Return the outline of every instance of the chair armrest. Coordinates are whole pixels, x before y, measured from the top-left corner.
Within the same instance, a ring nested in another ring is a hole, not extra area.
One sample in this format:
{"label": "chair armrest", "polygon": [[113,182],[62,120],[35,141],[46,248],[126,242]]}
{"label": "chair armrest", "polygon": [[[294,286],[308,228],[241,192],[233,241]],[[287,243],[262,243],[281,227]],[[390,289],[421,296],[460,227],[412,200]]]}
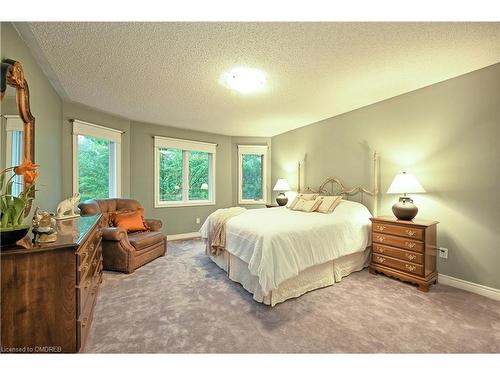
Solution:
{"label": "chair armrest", "polygon": [[123,228],[117,227],[107,227],[109,228],[104,228],[102,232],[102,236],[103,240],[110,241],[120,241],[124,239],[127,239],[127,233]]}
{"label": "chair armrest", "polygon": [[161,220],[153,219],[145,219],[146,224],[148,225],[151,230],[152,231],[159,232],[162,227],[162,222]]}

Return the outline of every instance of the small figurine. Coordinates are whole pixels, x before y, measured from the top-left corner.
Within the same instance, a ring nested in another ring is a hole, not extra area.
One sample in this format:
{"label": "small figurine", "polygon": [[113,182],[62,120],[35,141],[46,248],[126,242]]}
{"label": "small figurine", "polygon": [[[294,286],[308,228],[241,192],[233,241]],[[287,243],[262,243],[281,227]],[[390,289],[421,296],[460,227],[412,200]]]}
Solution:
{"label": "small figurine", "polygon": [[76,204],[79,202],[80,197],[80,193],[78,192],[73,195],[73,196],[69,198],[64,200],[57,205],[56,212],[56,219],[59,220],[72,218],[77,217],[79,216],[74,212]]}
{"label": "small figurine", "polygon": [[33,216],[32,223],[32,231],[34,234],[33,242],[43,243],[54,242],[57,240],[56,223],[55,219],[53,218],[54,214],[41,210],[37,207]]}

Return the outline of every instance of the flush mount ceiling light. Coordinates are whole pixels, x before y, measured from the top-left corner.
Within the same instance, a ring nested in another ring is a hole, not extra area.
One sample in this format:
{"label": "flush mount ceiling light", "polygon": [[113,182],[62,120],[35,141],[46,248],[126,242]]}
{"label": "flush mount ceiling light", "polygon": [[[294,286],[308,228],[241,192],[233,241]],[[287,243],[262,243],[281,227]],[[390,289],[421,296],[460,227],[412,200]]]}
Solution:
{"label": "flush mount ceiling light", "polygon": [[245,94],[260,91],[265,88],[267,81],[265,73],[257,69],[245,68],[235,68],[227,72],[223,73],[220,78],[220,83],[224,86],[228,88],[239,92]]}

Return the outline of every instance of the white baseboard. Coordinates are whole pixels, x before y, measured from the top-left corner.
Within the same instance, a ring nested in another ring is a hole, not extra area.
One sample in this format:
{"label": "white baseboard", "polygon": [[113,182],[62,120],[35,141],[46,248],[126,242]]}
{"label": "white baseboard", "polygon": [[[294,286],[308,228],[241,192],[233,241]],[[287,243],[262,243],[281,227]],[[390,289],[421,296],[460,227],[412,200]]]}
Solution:
{"label": "white baseboard", "polygon": [[450,286],[484,296],[496,300],[500,300],[500,290],[486,286],[474,283],[442,274],[439,274],[438,278],[438,282],[444,285]]}
{"label": "white baseboard", "polygon": [[189,233],[183,233],[179,234],[167,235],[167,241],[181,240],[188,239],[197,238],[201,237],[200,233],[198,232],[191,232]]}

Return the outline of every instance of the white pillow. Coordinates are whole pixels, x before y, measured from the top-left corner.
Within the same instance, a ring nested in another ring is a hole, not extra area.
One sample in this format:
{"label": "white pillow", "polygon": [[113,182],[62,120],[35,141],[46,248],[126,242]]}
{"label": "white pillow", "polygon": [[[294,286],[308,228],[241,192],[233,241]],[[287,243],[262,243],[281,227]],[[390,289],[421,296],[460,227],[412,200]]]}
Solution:
{"label": "white pillow", "polygon": [[326,213],[332,213],[335,209],[340,203],[342,199],[342,196],[320,196],[316,199],[321,202],[318,206],[316,210],[317,212]]}
{"label": "white pillow", "polygon": [[306,212],[314,212],[319,206],[322,202],[323,201],[318,199],[310,200],[306,200],[301,198],[294,206],[292,209],[293,210],[301,211]]}
{"label": "white pillow", "polygon": [[287,207],[293,210],[295,206],[299,201],[301,199],[302,199],[307,201],[317,199],[315,198],[319,195],[317,193],[305,194],[304,194],[300,193],[302,194],[297,194],[297,195],[290,205]]}

